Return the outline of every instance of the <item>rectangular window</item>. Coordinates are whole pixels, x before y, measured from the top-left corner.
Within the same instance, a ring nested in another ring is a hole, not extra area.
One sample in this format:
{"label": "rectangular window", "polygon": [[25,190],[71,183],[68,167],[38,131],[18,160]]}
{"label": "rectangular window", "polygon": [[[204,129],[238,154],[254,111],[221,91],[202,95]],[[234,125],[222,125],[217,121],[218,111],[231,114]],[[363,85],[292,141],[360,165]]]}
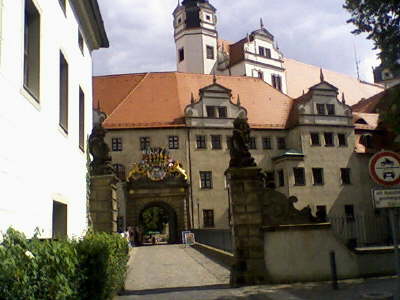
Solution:
{"label": "rectangular window", "polygon": [[79,89],[79,146],[82,151],[84,151],[85,143],[85,97],[84,93],[80,87]]}
{"label": "rectangular window", "polygon": [[218,114],[219,118],[227,118],[227,107],[223,106],[219,106],[221,107],[218,107]]}
{"label": "rectangular window", "polygon": [[263,145],[263,149],[270,150],[268,149],[272,149],[272,141],[270,137],[263,137],[262,140]]}
{"label": "rectangular window", "polygon": [[282,170],[278,170],[277,175],[278,173],[278,183],[280,187],[283,187],[285,184],[284,175],[284,171]]}
{"label": "rectangular window", "polygon": [[321,115],[325,115],[326,114],[325,111],[325,105],[323,104],[316,104],[317,112],[317,114]]}
{"label": "rectangular window", "polygon": [[249,149],[252,149],[253,150],[257,148],[256,145],[256,137],[250,137],[249,144]]}
{"label": "rectangular window", "polygon": [[226,139],[227,149],[231,149],[232,145],[232,136],[227,136]]}
{"label": "rectangular window", "polygon": [[62,10],[65,15],[66,13],[66,0],[59,0],[59,3]]}
{"label": "rectangular window", "polygon": [[259,55],[261,56],[265,56],[265,48],[260,46],[259,47]]}
{"label": "rectangular window", "polygon": [[325,132],[324,135],[325,142],[325,146],[330,146],[328,147],[334,146],[333,135],[333,133],[329,132]]}
{"label": "rectangular window", "polygon": [[25,0],[25,13],[24,36],[24,79],[23,83],[24,87],[35,100],[39,102],[40,96],[40,25],[41,21],[39,12],[31,0]]}
{"label": "rectangular window", "polygon": [[149,148],[150,148],[150,137],[140,137],[140,150],[145,150]]}
{"label": "rectangular window", "polygon": [[206,46],[207,58],[208,59],[214,59],[214,47],[210,46]]}
{"label": "rectangular window", "polygon": [[354,210],[354,206],[352,205],[344,205],[346,219],[349,221],[354,221],[355,217]]}
{"label": "rectangular window", "polygon": [[213,149],[222,149],[221,139],[221,135],[211,135],[212,150]]}
{"label": "rectangular window", "polygon": [[313,178],[313,184],[316,185],[323,185],[324,183],[323,173],[323,169],[321,168],[312,168]]}
{"label": "rectangular window", "polygon": [[305,185],[305,172],[304,168],[293,168],[294,175],[295,185]]}
{"label": "rectangular window", "polygon": [[123,181],[126,180],[126,170],[124,166],[125,165],[119,164],[113,164],[113,167],[117,177],[121,180]]}
{"label": "rectangular window", "polygon": [[214,106],[206,106],[207,116],[209,118],[215,118],[216,116],[216,107]]}
{"label": "rectangular window", "polygon": [[68,64],[64,57],[62,53],[60,51],[60,64],[59,69],[60,67],[59,90],[59,124],[63,130],[67,133],[68,133],[68,107],[69,103],[68,98],[69,98],[68,91],[69,80],[68,79],[69,75],[68,74],[69,70],[68,69]]}
{"label": "rectangular window", "polygon": [[214,227],[214,211],[212,210],[206,209],[204,210],[203,211],[203,221],[204,227]]}
{"label": "rectangular window", "polygon": [[310,133],[311,141],[311,145],[316,146],[320,146],[320,144],[319,133]]}
{"label": "rectangular window", "polygon": [[342,184],[346,185],[347,184],[351,184],[350,172],[350,168],[342,168],[340,169],[341,173],[341,178]]}
{"label": "rectangular window", "polygon": [[210,171],[200,171],[200,185],[201,189],[212,189],[212,172]]}
{"label": "rectangular window", "polygon": [[197,149],[205,149],[207,148],[206,143],[206,136],[204,135],[197,135],[196,138],[196,145]]}
{"label": "rectangular window", "polygon": [[53,201],[52,218],[52,236],[55,240],[55,238],[59,239],[66,238],[68,233],[68,209],[67,205],[56,201]]}
{"label": "rectangular window", "polygon": [[333,104],[326,104],[327,111],[328,115],[335,115],[335,105]]}
{"label": "rectangular window", "polygon": [[178,52],[179,52],[179,60],[180,62],[184,60],[184,48],[180,48]]}
{"label": "rectangular window", "polygon": [[117,138],[112,138],[112,151],[122,151],[123,149],[122,138],[120,137],[115,137]]}
{"label": "rectangular window", "polygon": [[84,54],[84,40],[82,34],[80,30],[78,30],[78,43],[81,53]]}
{"label": "rectangular window", "polygon": [[258,75],[258,79],[259,78],[263,80],[264,78],[264,73],[261,71],[257,71]]}
{"label": "rectangular window", "polygon": [[282,91],[282,80],[280,75],[273,75],[275,74],[271,75],[271,78],[272,86],[277,89],[281,91]]}
{"label": "rectangular window", "polygon": [[338,134],[338,136],[339,146],[343,146],[341,147],[347,146],[347,144],[346,135],[344,134]]}
{"label": "rectangular window", "polygon": [[282,150],[286,149],[286,139],[283,137],[278,137],[277,140],[278,149]]}
{"label": "rectangular window", "polygon": [[179,149],[179,137],[177,136],[169,136],[168,139],[168,148],[171,149]]}

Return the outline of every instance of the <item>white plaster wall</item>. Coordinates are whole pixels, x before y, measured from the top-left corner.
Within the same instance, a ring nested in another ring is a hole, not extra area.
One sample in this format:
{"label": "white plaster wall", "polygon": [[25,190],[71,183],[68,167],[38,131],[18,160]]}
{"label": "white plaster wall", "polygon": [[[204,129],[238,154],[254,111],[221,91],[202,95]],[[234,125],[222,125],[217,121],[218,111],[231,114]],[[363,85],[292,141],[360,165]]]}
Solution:
{"label": "white plaster wall", "polygon": [[[3,105],[0,106],[0,123],[2,147],[0,147],[0,184],[3,190],[0,202],[0,230],[5,230],[10,226],[23,231],[29,236],[37,226],[43,231],[43,237],[52,237],[52,211],[53,199],[68,204],[68,235],[81,235],[86,228],[86,154],[79,149],[78,122],[79,85],[85,93],[85,131],[87,135],[91,130],[92,116],[91,112],[92,96],[92,85],[91,81],[92,71],[91,55],[86,47],[83,56],[78,45],[78,24],[70,7],[67,3],[67,17],[65,17],[57,1],[35,0],[41,16],[41,69],[40,104],[36,103],[23,89],[23,46],[24,10],[23,1],[4,0],[3,18],[2,57],[0,68],[0,94]],[[60,48],[69,64],[69,132],[67,136],[59,126],[59,56]]]}
{"label": "white plaster wall", "polygon": [[[177,67],[178,72],[198,73],[202,74],[204,71],[204,65],[203,61],[205,61],[202,36],[199,30],[197,30],[192,32],[193,34],[184,35],[176,41]],[[179,49],[184,48],[184,60],[180,62],[179,59]]]}
{"label": "white plaster wall", "polygon": [[[202,40],[203,53],[204,61],[204,74],[212,74],[217,61],[217,40],[215,36],[213,36],[203,35]],[[212,59],[208,59],[207,56],[207,46],[212,46],[214,49],[214,58]]]}

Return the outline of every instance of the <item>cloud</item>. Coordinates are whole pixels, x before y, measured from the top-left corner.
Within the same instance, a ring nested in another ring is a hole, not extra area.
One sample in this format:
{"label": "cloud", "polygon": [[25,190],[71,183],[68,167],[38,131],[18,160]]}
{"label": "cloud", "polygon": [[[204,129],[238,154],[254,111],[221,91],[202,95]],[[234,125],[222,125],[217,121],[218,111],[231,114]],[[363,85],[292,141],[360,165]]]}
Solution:
{"label": "cloud", "polygon": [[[273,34],[285,56],[304,62],[351,75],[356,76],[354,49],[354,43],[357,49],[363,79],[372,77],[371,64],[376,64],[372,50],[372,43],[363,37],[351,35],[352,26],[345,23],[349,16],[342,7],[343,1],[339,0],[322,1],[318,0],[269,0],[267,5],[265,0],[239,1],[209,0],[217,9],[219,37],[234,42],[246,36],[246,34],[258,28],[262,17],[265,26]],[[94,74],[127,73],[157,71],[169,71],[176,70],[176,53],[173,35],[172,13],[177,4],[177,0],[98,0],[105,23],[110,43],[110,48],[96,51],[94,55]]]}

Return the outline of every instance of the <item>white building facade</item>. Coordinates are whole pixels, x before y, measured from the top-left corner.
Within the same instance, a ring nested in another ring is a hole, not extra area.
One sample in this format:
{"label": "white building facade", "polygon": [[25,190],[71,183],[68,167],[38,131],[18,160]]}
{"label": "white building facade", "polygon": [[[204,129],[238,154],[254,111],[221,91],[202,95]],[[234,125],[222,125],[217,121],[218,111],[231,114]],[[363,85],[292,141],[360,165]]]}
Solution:
{"label": "white building facade", "polygon": [[31,235],[37,227],[42,231],[42,237],[71,236],[81,235],[87,229],[86,190],[87,137],[92,127],[92,50],[109,46],[98,5],[96,0],[83,1],[13,0],[0,0],[0,94],[3,104],[0,109],[0,122],[2,146],[0,150],[0,181],[3,191],[0,201],[0,230],[4,231],[10,226]]}

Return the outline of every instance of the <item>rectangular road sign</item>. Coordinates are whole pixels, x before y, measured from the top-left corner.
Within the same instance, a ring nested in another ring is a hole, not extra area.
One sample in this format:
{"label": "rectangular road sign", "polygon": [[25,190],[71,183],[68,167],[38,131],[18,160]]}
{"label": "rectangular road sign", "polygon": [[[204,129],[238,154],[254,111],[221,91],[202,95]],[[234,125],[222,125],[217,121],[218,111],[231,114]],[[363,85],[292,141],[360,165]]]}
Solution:
{"label": "rectangular road sign", "polygon": [[385,189],[372,189],[373,199],[375,208],[393,208],[400,207],[400,188],[387,188]]}

